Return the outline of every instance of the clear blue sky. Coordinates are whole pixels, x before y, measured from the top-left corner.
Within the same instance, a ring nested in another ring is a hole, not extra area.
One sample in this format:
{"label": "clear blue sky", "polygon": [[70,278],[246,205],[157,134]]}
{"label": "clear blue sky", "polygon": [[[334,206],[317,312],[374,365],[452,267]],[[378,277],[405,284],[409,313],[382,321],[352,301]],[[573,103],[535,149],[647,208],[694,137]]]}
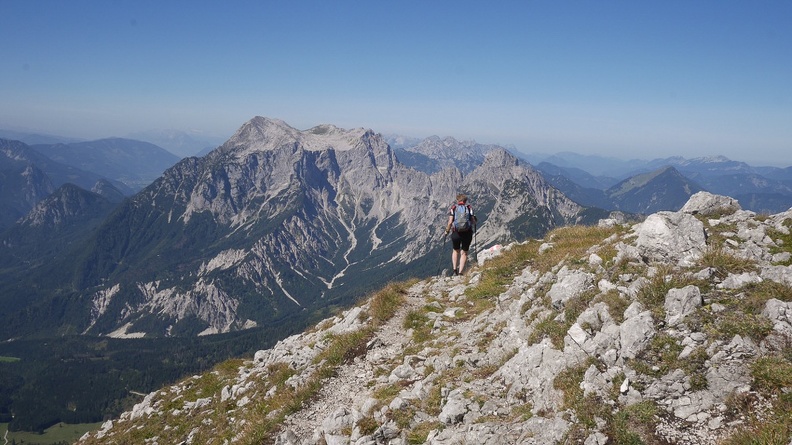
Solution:
{"label": "clear blue sky", "polygon": [[513,146],[525,152],[575,151],[580,153],[646,159],[676,155],[692,157],[722,154],[736,160],[784,166],[792,165],[792,2],[788,1],[298,1],[80,1],[0,0],[0,129],[23,129],[82,138],[117,136],[153,129],[197,130],[227,138],[244,122],[257,115],[279,118],[300,130],[326,123],[418,137],[437,135]]}

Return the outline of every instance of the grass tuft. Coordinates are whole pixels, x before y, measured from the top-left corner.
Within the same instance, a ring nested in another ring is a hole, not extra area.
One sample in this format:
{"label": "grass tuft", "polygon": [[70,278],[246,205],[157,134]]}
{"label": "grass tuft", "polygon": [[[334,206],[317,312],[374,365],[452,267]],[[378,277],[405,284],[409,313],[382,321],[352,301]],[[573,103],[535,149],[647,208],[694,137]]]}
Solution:
{"label": "grass tuft", "polygon": [[618,444],[633,445],[641,445],[647,443],[653,443],[651,440],[655,430],[657,422],[659,409],[654,401],[645,401],[627,407],[615,414],[613,421],[609,426],[609,435],[614,443]]}
{"label": "grass tuft", "polygon": [[732,435],[720,443],[722,445],[788,445],[792,436],[792,418],[789,414],[792,410],[792,394],[781,394],[773,403],[773,411],[775,413],[767,418],[760,419],[753,416],[744,427],[740,428]]}
{"label": "grass tuft", "polygon": [[357,422],[357,426],[359,430],[362,435],[370,435],[374,434],[377,429],[379,428],[379,424],[374,418],[369,416],[370,417],[365,417],[361,419]]}
{"label": "grass tuft", "polygon": [[[771,248],[770,253],[774,254],[786,252],[792,253],[792,219],[788,219],[782,224],[787,228],[787,233],[786,233],[774,228],[768,230],[768,235],[776,242],[776,246]],[[792,265],[792,257],[788,260],[779,264],[781,265]]]}
{"label": "grass tuft", "polygon": [[384,323],[394,316],[397,311],[403,304],[407,290],[414,282],[391,283],[377,293],[370,299],[368,313],[377,325]]}
{"label": "grass tuft", "polygon": [[407,433],[407,443],[411,445],[418,445],[426,443],[428,436],[432,431],[437,430],[443,428],[443,424],[439,422],[422,422],[415,426],[411,431]]}
{"label": "grass tuft", "polygon": [[780,356],[772,356],[768,357],[763,357],[756,360],[751,367],[751,374],[754,380],[754,385],[759,389],[771,393],[776,393],[786,389],[792,388],[792,363]]}
{"label": "grass tuft", "polygon": [[698,390],[705,389],[708,385],[706,377],[706,368],[705,364],[709,357],[705,349],[700,347],[695,349],[685,358],[679,357],[684,348],[675,338],[667,334],[658,334],[652,339],[636,360],[632,360],[630,364],[638,373],[657,378],[659,378],[677,369],[683,370],[690,380],[691,390]]}
{"label": "grass tuft", "polygon": [[738,257],[721,247],[711,247],[706,250],[699,262],[700,268],[711,268],[715,270],[715,274],[718,278],[722,279],[726,278],[729,274],[738,274],[750,272],[757,270],[757,266],[754,261]]}
{"label": "grass tuft", "polygon": [[414,342],[419,344],[428,341],[431,337],[432,324],[430,319],[424,312],[416,310],[412,310],[407,313],[402,326],[406,329],[412,329],[413,331],[412,337]]}
{"label": "grass tuft", "polygon": [[[608,228],[595,226],[582,226],[578,225],[558,228],[553,230],[546,235],[545,239],[551,240],[553,247],[535,258],[535,266],[542,273],[548,272],[566,258],[571,258],[577,261],[582,260],[590,249],[607,238],[623,229],[619,227]],[[615,251],[608,251],[599,256],[606,260],[615,255]]]}
{"label": "grass tuft", "polygon": [[621,324],[624,320],[624,313],[631,303],[632,302],[614,288],[597,297],[597,300],[604,302],[608,308],[608,312],[615,322]]}
{"label": "grass tuft", "polygon": [[549,338],[555,349],[563,349],[564,343],[564,338],[569,328],[566,323],[557,320],[557,313],[552,312],[536,324],[527,341],[529,345],[538,343],[545,338]]}

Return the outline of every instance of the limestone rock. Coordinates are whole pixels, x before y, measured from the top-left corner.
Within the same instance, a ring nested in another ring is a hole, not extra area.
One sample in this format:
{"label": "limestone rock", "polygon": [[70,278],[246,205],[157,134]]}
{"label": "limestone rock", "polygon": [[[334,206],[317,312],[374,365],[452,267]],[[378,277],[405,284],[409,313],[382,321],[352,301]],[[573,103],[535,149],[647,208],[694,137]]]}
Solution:
{"label": "limestone rock", "polygon": [[468,411],[468,406],[469,402],[467,401],[459,390],[454,390],[448,395],[448,399],[438,417],[439,421],[448,425],[455,424],[461,422]]}
{"label": "limestone rock", "polygon": [[570,270],[565,265],[558,273],[557,282],[553,284],[551,288],[548,292],[548,296],[550,296],[553,306],[558,307],[562,306],[569,300],[578,296],[592,286],[593,280],[591,274],[577,270]]}
{"label": "limestone rock", "polygon": [[684,206],[680,210],[680,212],[695,214],[700,214],[706,216],[721,214],[730,214],[742,209],[737,200],[727,196],[715,195],[705,191],[701,191],[692,195]]}
{"label": "limestone rock", "polygon": [[690,285],[680,289],[670,289],[666,296],[664,307],[666,314],[666,323],[670,326],[674,326],[680,323],[686,316],[694,311],[699,307],[703,305],[703,301],[700,290],[697,286]]}
{"label": "limestone rock", "polygon": [[703,223],[690,214],[679,212],[658,212],[650,216],[634,230],[637,234],[636,246],[641,256],[650,261],[665,262],[682,266],[692,265],[703,253],[706,247],[706,238]]}
{"label": "limestone rock", "polygon": [[[620,326],[620,342],[621,346],[620,355],[623,359],[635,358],[643,349],[647,344],[655,332],[654,321],[650,311],[642,311],[626,319]],[[630,308],[639,307],[638,303],[633,303]],[[626,312],[632,312],[629,307]]]}

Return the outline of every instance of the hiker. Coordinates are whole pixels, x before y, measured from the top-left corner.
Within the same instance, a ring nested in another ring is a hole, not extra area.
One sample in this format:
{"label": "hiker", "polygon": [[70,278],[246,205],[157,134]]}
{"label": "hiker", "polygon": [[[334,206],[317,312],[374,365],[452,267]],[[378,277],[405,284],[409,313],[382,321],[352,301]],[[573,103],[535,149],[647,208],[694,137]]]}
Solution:
{"label": "hiker", "polygon": [[474,214],[471,206],[467,203],[468,197],[464,194],[458,194],[456,200],[457,203],[451,207],[448,216],[448,221],[445,230],[446,235],[451,234],[452,248],[452,264],[454,275],[462,275],[467,261],[467,253],[470,247],[476,227],[477,220]]}

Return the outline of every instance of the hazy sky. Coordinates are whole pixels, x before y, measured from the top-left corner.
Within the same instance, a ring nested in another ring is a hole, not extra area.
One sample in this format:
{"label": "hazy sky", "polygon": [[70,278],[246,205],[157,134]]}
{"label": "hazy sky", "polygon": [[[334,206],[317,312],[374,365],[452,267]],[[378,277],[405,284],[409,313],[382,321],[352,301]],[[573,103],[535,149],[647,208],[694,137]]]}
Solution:
{"label": "hazy sky", "polygon": [[745,162],[792,166],[792,2],[788,1],[414,1],[77,1],[0,0],[0,128],[29,130],[82,138],[117,136],[153,129],[197,130],[226,138],[253,115],[278,118],[301,130],[325,123],[418,137],[437,135],[513,146],[525,152],[574,152],[643,159],[680,155],[688,158],[721,154]]}

